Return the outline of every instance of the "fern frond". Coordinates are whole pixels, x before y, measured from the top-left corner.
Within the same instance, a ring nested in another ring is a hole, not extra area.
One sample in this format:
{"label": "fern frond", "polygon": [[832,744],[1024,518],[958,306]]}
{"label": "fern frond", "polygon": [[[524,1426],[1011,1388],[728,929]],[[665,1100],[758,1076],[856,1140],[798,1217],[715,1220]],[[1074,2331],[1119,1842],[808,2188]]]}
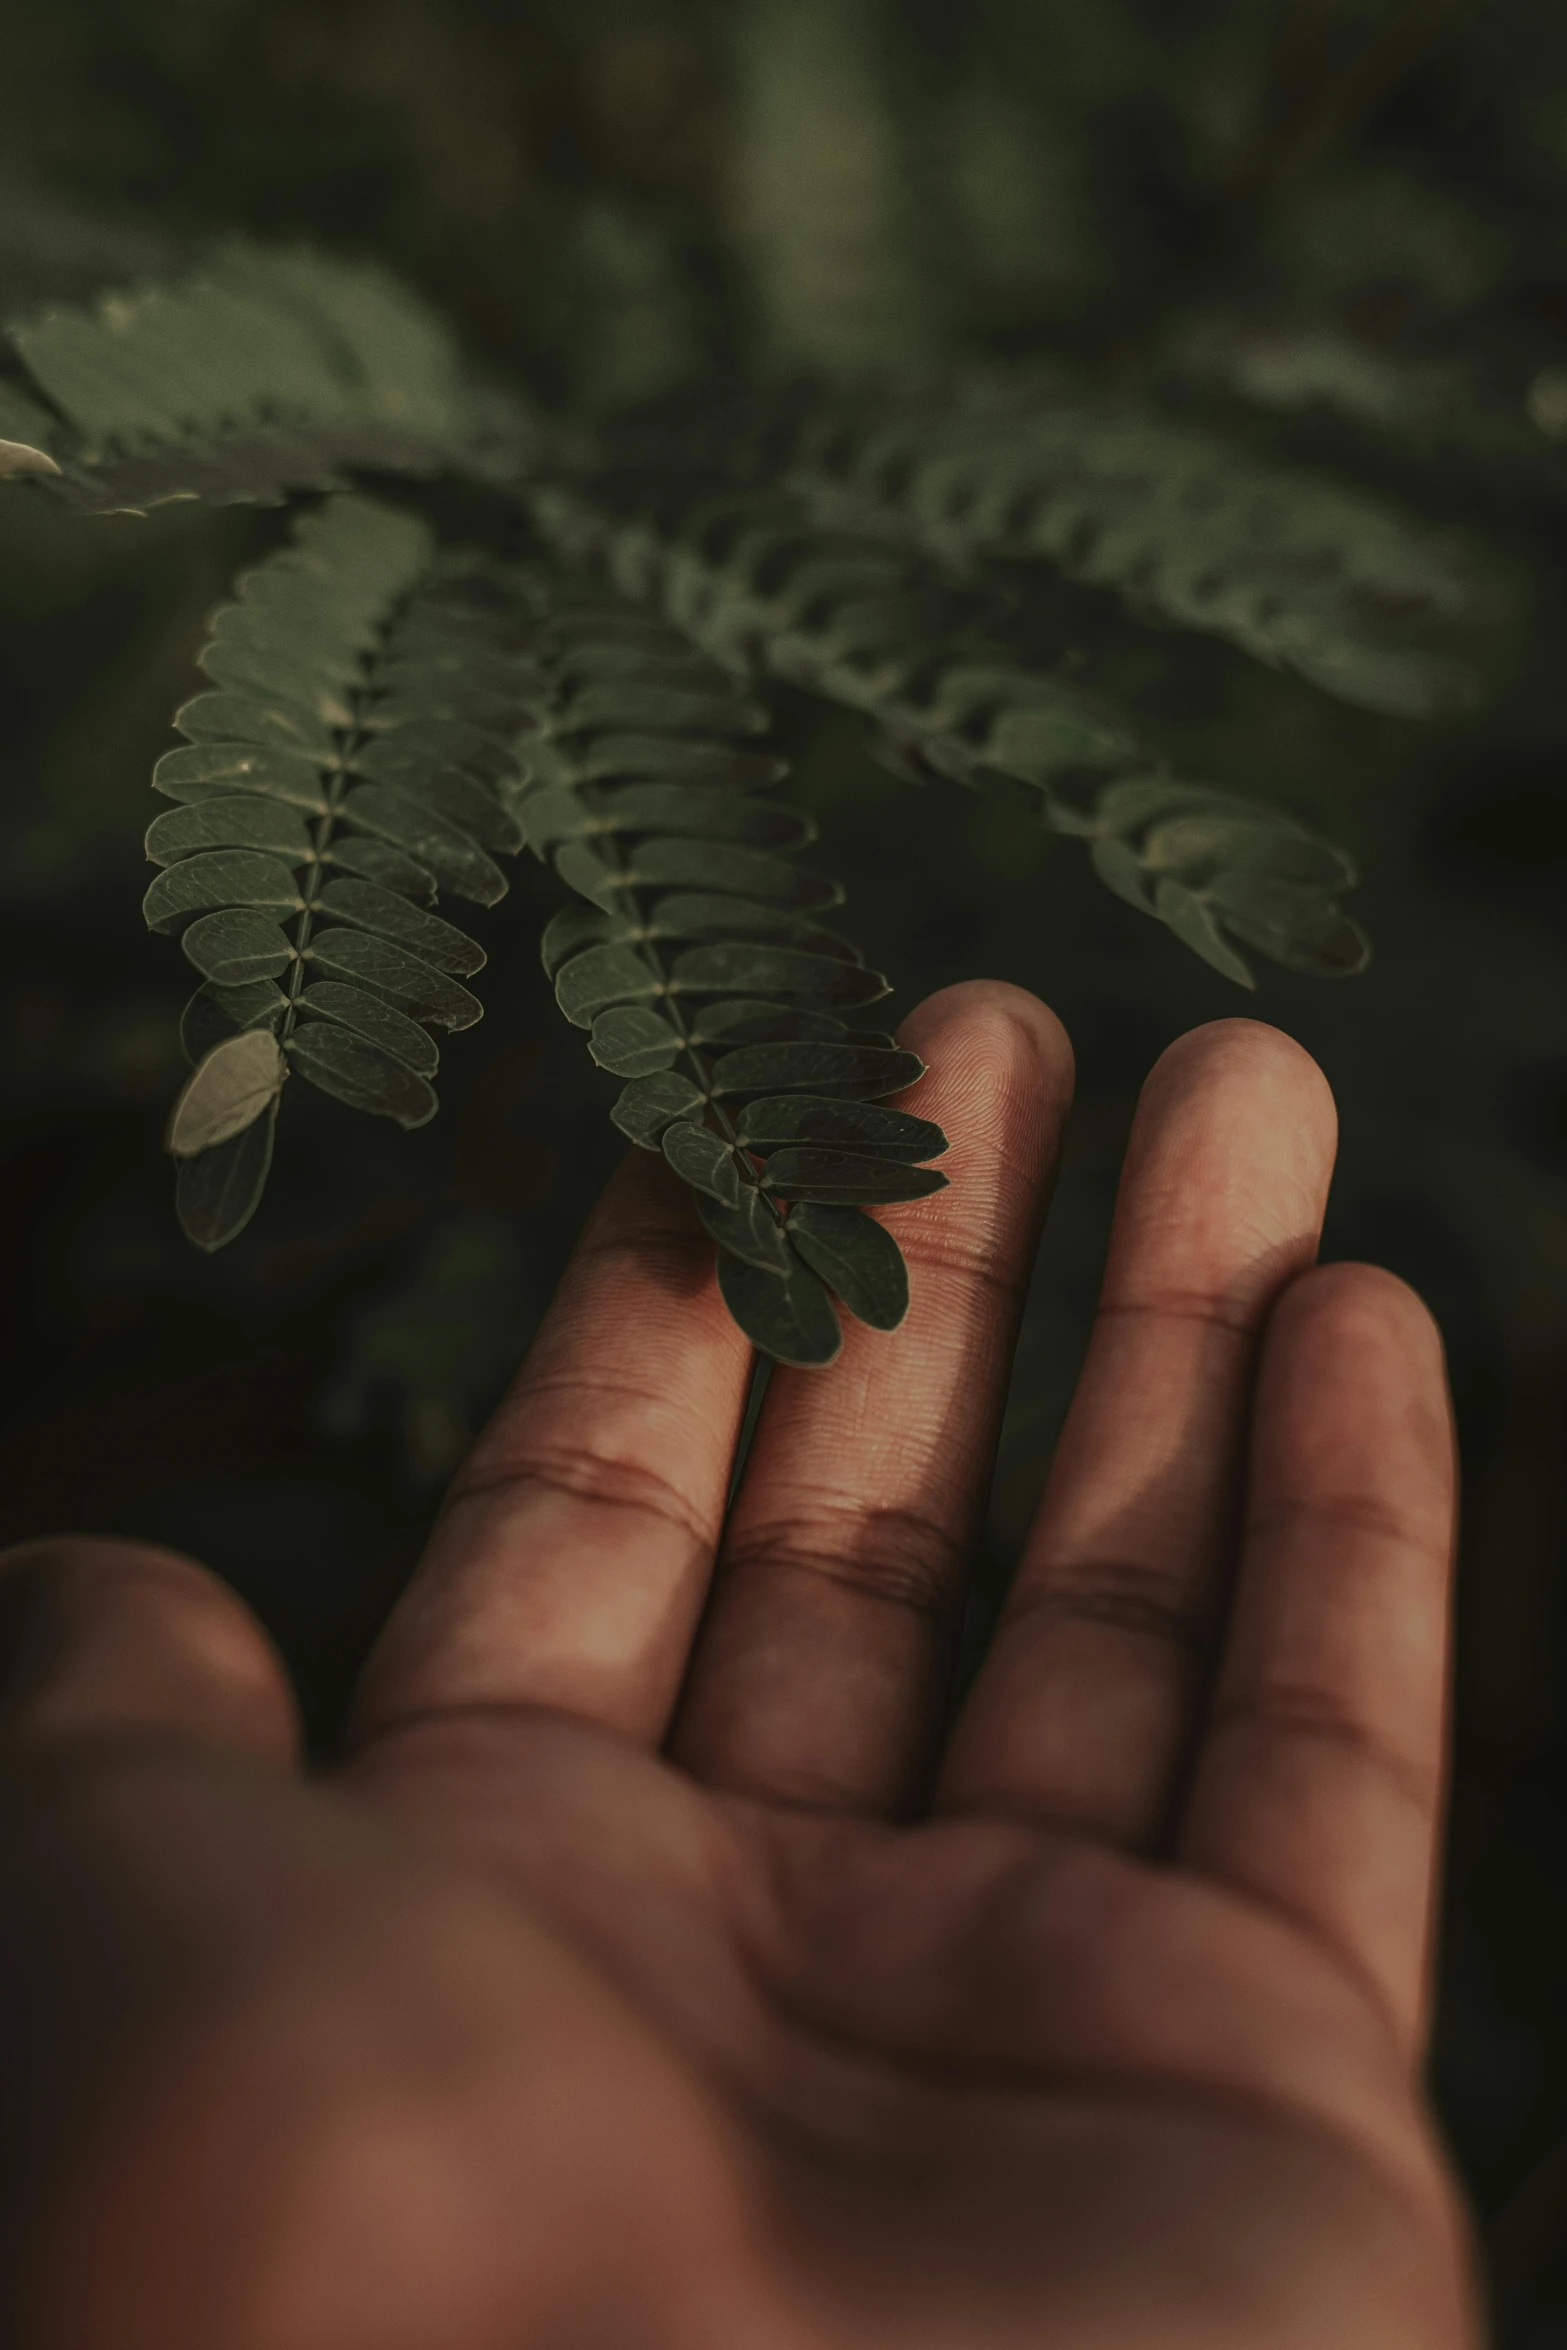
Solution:
{"label": "fern frond", "polygon": [[947,1179],[921,1164],[947,1148],[939,1127],[884,1104],[924,1072],[919,1058],[840,1016],[884,997],[888,985],[824,919],[843,897],[834,880],[790,860],[816,833],[810,818],[767,797],[787,766],[762,746],[768,715],[680,634],[618,601],[542,577],[532,584],[540,625],[530,651],[538,673],[533,724],[518,746],[525,777],[517,811],[529,843],[584,900],[553,918],[542,951],[563,1012],[587,1031],[597,1065],[627,1081],[611,1115],[635,1144],[661,1153],[688,1185],[719,1251],[720,1288],[736,1321],[762,1352],[801,1367],[830,1363],[842,1343],[834,1299],[875,1328],[896,1328],[908,1306],[907,1271],[895,1240],[863,1207],[929,1195]]}
{"label": "fern frond", "polygon": [[57,495],[84,511],[142,510],[176,498],[273,504],[291,489],[331,490],[359,469],[425,475],[505,464],[504,444],[525,432],[519,413],[502,417],[471,386],[445,324],[416,295],[376,264],[339,262],[314,253],[235,246],[183,283],[105,295],[88,308],[56,308],[10,329],[11,344],[54,416],[25,394],[20,433],[7,420],[12,388],[0,385],[0,437],[33,456],[0,469],[44,473]]}
{"label": "fern frond", "polygon": [[365,500],[342,496],[299,521],[292,544],[240,579],[237,601],[217,611],[200,658],[215,687],[183,705],[175,720],[188,741],[159,761],[154,786],[177,804],[150,826],[146,852],[161,867],[143,907],[153,929],[182,932],[183,951],[205,980],[186,1010],[182,1033],[195,1069],[172,1114],[168,1145],[178,1162],[178,1211],[189,1237],[209,1251],[234,1238],[256,1209],[270,1168],[277,1107],[287,1079],[297,1076],[354,1107],[416,1127],[435,1113],[438,1054],[430,1029],[459,1030],[479,1019],[481,1006],[465,985],[486,959],[468,936],[429,910],[441,888],[490,905],[506,887],[489,851],[517,849],[521,836],[497,789],[512,767],[505,739],[523,716],[513,669],[496,649],[498,620],[464,586],[438,572],[431,533],[416,518]]}
{"label": "fern frond", "polygon": [[684,632],[732,672],[758,666],[860,711],[874,724],[894,771],[976,784],[1000,775],[1032,788],[1047,827],[1085,839],[1098,875],[1127,902],[1162,921],[1190,948],[1239,985],[1256,984],[1236,941],[1298,970],[1334,977],[1364,968],[1367,944],[1336,898],[1356,877],[1345,855],[1278,810],[1167,775],[1114,717],[1073,686],[1025,668],[1006,648],[955,633],[916,564],[881,541],[825,532],[798,500],[742,496],[648,500],[615,485],[554,483],[530,492],[530,506],[544,535],[575,559],[600,561],[623,592],[657,603]]}
{"label": "fern frond", "polygon": [[1478,642],[1499,632],[1510,594],[1494,562],[1460,530],[1438,527],[1339,477],[1257,454],[1229,437],[1131,400],[1096,397],[1048,380],[957,388],[931,403],[812,402],[803,411],[791,444],[776,451],[782,483],[803,495],[825,522],[891,532],[961,572],[980,559],[1046,563],[1072,580],[1117,592],[1138,617],[1214,635],[1344,701],[1383,713],[1426,718],[1474,699]]}

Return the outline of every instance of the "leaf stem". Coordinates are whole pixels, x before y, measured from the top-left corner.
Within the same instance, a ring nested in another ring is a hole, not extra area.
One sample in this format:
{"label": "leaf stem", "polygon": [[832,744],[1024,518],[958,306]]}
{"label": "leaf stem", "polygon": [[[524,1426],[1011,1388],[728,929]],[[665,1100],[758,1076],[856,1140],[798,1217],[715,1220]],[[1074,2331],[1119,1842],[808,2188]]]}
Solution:
{"label": "leaf stem", "polygon": [[[661,1009],[679,1037],[686,1060],[730,1149],[742,1179],[761,1192],[776,1222],[781,1228],[785,1220],[776,1203],[762,1188],[753,1164],[739,1143],[737,1126],[711,1090],[712,1074],[708,1060],[692,1037],[662,961],[646,931],[648,915],[635,888],[627,888],[623,894],[638,924],[639,935],[635,943],[637,953],[659,984]],[[610,836],[608,858],[622,874],[629,870],[617,837]]]}

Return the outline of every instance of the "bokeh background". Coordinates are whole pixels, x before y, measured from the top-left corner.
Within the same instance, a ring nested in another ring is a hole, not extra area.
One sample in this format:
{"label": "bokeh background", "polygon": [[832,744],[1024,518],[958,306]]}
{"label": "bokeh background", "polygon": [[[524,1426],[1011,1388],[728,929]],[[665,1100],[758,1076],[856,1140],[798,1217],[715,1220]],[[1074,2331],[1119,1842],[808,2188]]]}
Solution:
{"label": "bokeh background", "polygon": [[[1567,2344],[1567,386],[1567,17],[1558,0],[652,0],[7,0],[0,51],[0,317],[179,268],[224,229],[313,240],[391,259],[449,311],[472,350],[560,408],[597,417],[684,398],[711,377],[889,371],[1061,352],[1488,535],[1527,587],[1484,706],[1436,726],[1357,713],[1208,641],[1139,627],[1087,591],[1053,603],[1041,660],[1083,659],[1189,776],[1276,800],[1353,847],[1377,958],[1366,977],[1330,986],[1267,969],[1256,1008],[1320,1056],[1346,1129],[1328,1251],[1389,1262],[1432,1300],[1449,1338],[1467,1462],[1458,1753],[1435,2089],[1487,2236],[1507,2350]],[[533,949],[553,885],[529,864],[486,927],[488,1018],[446,1053],[443,1116],[416,1136],[300,1100],[258,1223],[225,1257],[201,1260],[178,1235],[160,1129],[177,1084],[184,964],[139,922],[149,771],[188,692],[202,616],[281,521],[242,511],[84,521],[21,491],[0,500],[0,1539],[78,1525],[175,1541],[231,1576],[285,1644],[325,1748],[351,1673],[416,1552],[442,1484],[515,1362],[617,1144],[604,1113],[612,1093],[554,1009]],[[1067,1167],[1029,1308],[987,1532],[983,1593],[1000,1589],[1032,1504],[1086,1332],[1119,1154],[1140,1080],[1166,1041],[1195,1022],[1251,1007],[1008,802],[901,786],[869,760],[855,721],[798,699],[785,721],[864,945],[909,1001],[934,985],[986,971],[1047,995],[1077,1038],[1082,1082]]]}

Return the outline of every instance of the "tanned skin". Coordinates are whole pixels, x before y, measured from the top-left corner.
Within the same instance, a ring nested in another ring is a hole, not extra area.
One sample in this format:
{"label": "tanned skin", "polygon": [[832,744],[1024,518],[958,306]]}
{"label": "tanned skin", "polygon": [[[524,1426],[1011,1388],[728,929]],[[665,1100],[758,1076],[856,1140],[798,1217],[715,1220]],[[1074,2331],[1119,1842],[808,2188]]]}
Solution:
{"label": "tanned skin", "polygon": [[1070,1102],[1071,1050],[1053,1015],[1017,989],[974,983],[931,998],[903,1029],[932,1067],[907,1104],[949,1130],[951,1190],[886,1214],[912,1265],[913,1311],[891,1339],[853,1326],[832,1371],[774,1375],[734,1503],[728,1497],[751,1365],[684,1189],[640,1153],[610,1183],[515,1385],[454,1485],[422,1563],[365,1671],[343,1760],[307,1777],[285,1674],[240,1602],[197,1566],[159,1550],[73,1537],[10,1553],[0,1577],[8,1665],[0,1785],[0,2149],[6,2167],[0,2335],[21,2350],[1474,2350],[1481,2337],[1467,2224],[1420,2089],[1445,1750],[1454,1467],[1441,1347],[1426,1310],[1383,1271],[1313,1264],[1336,1140],[1328,1086],[1302,1050],[1268,1027],[1228,1020],[1181,1038],[1149,1076],[1129,1145],[1097,1324],[1001,1631],[949,1737],[941,1737],[963,1582],[991,1470],[1016,1328]]}

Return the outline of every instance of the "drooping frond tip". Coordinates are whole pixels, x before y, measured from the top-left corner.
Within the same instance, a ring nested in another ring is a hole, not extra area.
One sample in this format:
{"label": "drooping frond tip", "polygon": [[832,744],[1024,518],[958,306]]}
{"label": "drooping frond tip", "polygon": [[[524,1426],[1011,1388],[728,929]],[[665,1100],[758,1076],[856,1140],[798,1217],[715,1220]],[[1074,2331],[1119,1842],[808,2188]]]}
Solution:
{"label": "drooping frond tip", "polygon": [[946,1179],[923,1164],[947,1148],[939,1127],[886,1103],[924,1073],[919,1058],[843,1017],[884,997],[888,985],[825,918],[842,900],[838,884],[792,859],[815,835],[811,819],[768,796],[787,768],[762,745],[768,715],[676,630],[618,601],[541,575],[534,582],[539,693],[534,726],[520,746],[524,781],[518,812],[530,844],[586,902],[557,914],[545,933],[543,957],[566,1016],[589,1031],[594,1061],[627,1081],[611,1115],[634,1143],[660,1152],[688,1185],[719,1250],[719,1282],[734,1318],[764,1353],[804,1368],[830,1363],[842,1343],[835,1302],[877,1329],[896,1328],[908,1308],[908,1274],[895,1239],[866,1208],[928,1196]]}
{"label": "drooping frond tip", "polygon": [[301,521],[291,545],[240,579],[237,601],[216,613],[200,660],[215,684],[176,714],[187,743],[160,760],[153,782],[176,805],[149,828],[147,854],[161,869],[144,902],[150,926],[175,931],[204,982],[186,1011],[183,1035],[195,1069],[170,1121],[181,1217],[191,1238],[210,1250],[233,1238],[256,1209],[270,1167],[274,1121],[286,1078],[296,1076],[354,1106],[414,1127],[434,1114],[438,1052],[430,1030],[468,1027],[481,1009],[464,982],[484,965],[482,949],[431,909],[439,889],[492,904],[506,887],[489,851],[515,849],[521,837],[497,790],[520,705],[493,681],[487,615],[439,572],[429,531],[413,517],[346,496]]}

